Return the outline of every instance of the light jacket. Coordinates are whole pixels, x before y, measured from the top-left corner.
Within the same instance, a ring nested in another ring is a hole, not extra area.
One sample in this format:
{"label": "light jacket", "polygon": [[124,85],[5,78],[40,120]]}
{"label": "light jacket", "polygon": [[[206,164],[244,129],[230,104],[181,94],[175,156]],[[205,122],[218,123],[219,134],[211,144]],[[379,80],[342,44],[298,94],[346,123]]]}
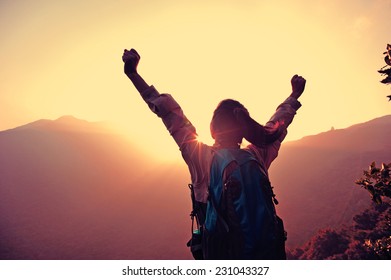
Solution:
{"label": "light jacket", "polygon": [[[160,117],[171,135],[176,142],[189,169],[195,194],[195,199],[200,202],[206,202],[208,197],[208,192],[210,168],[213,157],[216,147],[207,145],[197,140],[197,136],[196,129],[186,117],[183,112],[180,106],[170,94],[161,94],[156,90],[154,86],[150,86],[148,89],[141,93],[141,96],[155,114]],[[279,105],[270,120],[264,125],[273,127],[277,121],[284,124],[284,131],[278,139],[271,144],[261,147],[251,144],[244,148],[251,152],[259,162],[266,175],[272,162],[277,156],[282,142],[287,134],[287,128],[291,123],[296,112],[301,106],[300,102],[296,99],[292,97],[288,97],[284,102]]]}

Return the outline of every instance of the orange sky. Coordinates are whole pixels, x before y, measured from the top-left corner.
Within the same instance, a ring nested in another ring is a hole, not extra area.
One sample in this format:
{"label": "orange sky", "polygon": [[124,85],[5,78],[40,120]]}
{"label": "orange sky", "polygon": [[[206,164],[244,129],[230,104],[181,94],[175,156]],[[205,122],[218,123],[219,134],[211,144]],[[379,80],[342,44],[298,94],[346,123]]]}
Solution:
{"label": "orange sky", "polygon": [[136,48],[142,56],[139,71],[149,83],[153,84],[162,92],[170,92],[182,106],[187,116],[197,128],[201,138],[210,144],[209,123],[214,108],[222,98],[235,98],[242,102],[259,122],[265,123],[274,111],[277,105],[290,94],[290,77],[297,73],[307,78],[307,88],[301,99],[303,105],[289,131],[287,141],[328,130],[332,127],[342,128],[388,114],[391,108],[385,96],[390,94],[390,87],[379,83],[381,77],[376,71],[384,65],[382,52],[391,40],[389,21],[391,17],[391,0],[309,1],[222,1],[142,1],[93,1],[5,0],[0,3],[0,33],[2,40],[0,47],[0,130],[11,128],[42,118],[55,119],[63,115],[70,115],[91,121],[110,121],[117,124],[140,148],[145,147],[160,158],[171,159],[180,158],[177,148],[161,123],[148,109],[122,71],[121,56],[124,48]]}

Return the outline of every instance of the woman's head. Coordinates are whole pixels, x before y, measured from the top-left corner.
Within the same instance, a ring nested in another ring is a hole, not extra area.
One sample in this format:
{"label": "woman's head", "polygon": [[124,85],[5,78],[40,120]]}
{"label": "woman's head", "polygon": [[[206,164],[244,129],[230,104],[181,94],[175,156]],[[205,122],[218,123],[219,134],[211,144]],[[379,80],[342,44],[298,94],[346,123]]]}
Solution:
{"label": "woman's head", "polygon": [[262,146],[274,142],[284,132],[278,124],[272,128],[267,128],[261,125],[251,118],[247,109],[238,101],[231,99],[227,99],[220,102],[214,111],[210,127],[212,137],[215,139],[216,143],[223,143],[232,145],[241,143],[244,138],[251,143],[257,146]]}
{"label": "woman's head", "polygon": [[233,144],[240,144],[244,136],[241,128],[235,115],[235,110],[240,109],[247,111],[245,107],[239,102],[231,99],[227,99],[220,102],[216,108],[213,114],[212,120],[210,126],[211,134],[213,138],[217,142],[230,142]]}

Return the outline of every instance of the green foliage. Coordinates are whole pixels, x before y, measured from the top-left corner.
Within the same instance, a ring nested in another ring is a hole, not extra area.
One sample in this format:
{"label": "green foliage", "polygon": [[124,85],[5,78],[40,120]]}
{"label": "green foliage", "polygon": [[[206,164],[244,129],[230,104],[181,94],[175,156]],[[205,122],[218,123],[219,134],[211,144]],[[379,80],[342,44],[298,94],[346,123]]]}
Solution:
{"label": "green foliage", "polygon": [[349,244],[349,237],[335,230],[331,229],[322,229],[310,240],[304,248],[302,255],[299,257],[302,259],[307,259],[318,260],[327,259],[333,256],[339,256],[345,252]]}
{"label": "green foliage", "polygon": [[369,192],[371,196],[373,201],[378,204],[382,204],[382,197],[387,197],[391,198],[391,188],[390,171],[391,163],[387,164],[383,163],[381,168],[376,167],[376,162],[371,162],[373,163],[369,166],[369,170],[365,170],[363,173],[363,177],[357,180],[355,183],[360,186],[364,188]]}
{"label": "green foliage", "polygon": [[383,202],[382,204],[374,206],[355,216],[352,226],[344,226],[339,229],[322,229],[303,246],[287,253],[290,259],[305,259],[313,260],[330,259],[339,260],[343,259],[354,260],[366,260],[391,259],[391,204],[387,202]]}
{"label": "green foliage", "polygon": [[376,241],[366,240],[365,245],[368,249],[368,250],[372,251],[374,255],[378,257],[378,259],[384,259],[388,260],[391,259],[391,236],[387,237],[384,237],[380,239],[374,240]]}
{"label": "green foliage", "polygon": [[289,252],[288,255],[291,259],[385,259],[391,259],[391,206],[390,202],[391,194],[390,164],[382,164],[379,169],[373,161],[368,170],[363,171],[363,177],[356,181],[356,184],[364,188],[370,193],[371,197],[375,204],[371,207],[361,213],[354,216],[352,225],[348,226],[343,226],[339,229],[322,229],[314,236],[302,247]]}
{"label": "green foliage", "polygon": [[[391,67],[386,68],[388,67],[386,66],[391,66],[391,45],[389,44],[388,43],[386,49],[388,50],[382,54],[386,54],[385,55],[384,59],[387,65],[382,68],[379,70],[377,71],[383,76],[385,76],[385,78],[380,81],[381,83],[386,84],[391,84]],[[389,101],[391,101],[391,95],[388,95]]]}
{"label": "green foliage", "polygon": [[359,241],[364,251],[368,253],[364,258],[375,259],[391,259],[391,205],[388,203],[383,203],[372,208],[366,210],[362,213],[354,217],[354,221],[355,223],[353,227],[354,233],[353,238]]}

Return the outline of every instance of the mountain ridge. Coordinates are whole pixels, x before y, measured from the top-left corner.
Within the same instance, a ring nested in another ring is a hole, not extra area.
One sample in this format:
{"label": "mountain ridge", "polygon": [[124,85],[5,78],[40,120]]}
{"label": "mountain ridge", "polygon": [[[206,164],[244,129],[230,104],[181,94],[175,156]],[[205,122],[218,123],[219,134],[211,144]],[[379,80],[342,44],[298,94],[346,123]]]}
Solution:
{"label": "mountain ridge", "polygon": [[[316,230],[322,227],[337,227],[342,223],[350,223],[354,214],[369,206],[371,201],[367,192],[354,185],[354,181],[362,176],[362,172],[374,161],[378,164],[385,162],[391,162],[391,143],[388,139],[391,134],[391,116],[387,115],[383,117],[335,131],[330,131],[304,138],[300,141],[283,143],[279,156],[272,165],[270,171],[272,183],[276,185],[276,192],[281,201],[280,211],[284,216],[288,215],[287,227],[296,244],[302,244],[310,235],[315,234]],[[307,233],[300,232],[302,224],[312,224],[314,229],[306,228]],[[295,209],[295,215],[289,215],[290,209]],[[289,239],[287,244],[294,245]]]}
{"label": "mountain ridge", "polygon": [[[187,184],[190,180],[186,164],[164,164],[147,157],[119,136],[103,129],[99,124],[91,123],[72,117],[64,117],[54,121],[43,120],[10,130],[0,132],[0,236],[0,259],[190,259],[190,253],[185,245],[190,235],[190,196]],[[284,220],[288,233],[288,247],[300,246],[320,228],[338,226],[343,223],[349,223],[353,215],[371,204],[366,191],[354,186],[354,182],[372,161],[391,161],[389,142],[383,140],[389,138],[391,123],[390,115],[373,122],[368,122],[344,129],[336,134],[332,131],[307,139],[299,145],[289,142],[283,143],[279,156],[272,165],[269,173],[280,203],[277,208],[278,213]],[[97,129],[106,133],[88,133]],[[371,138],[365,135],[370,131],[374,133]],[[373,141],[380,146],[373,147]]]}
{"label": "mountain ridge", "polygon": [[22,125],[2,131],[1,132],[24,130],[28,129],[43,130],[47,129],[56,130],[61,130],[76,131],[80,132],[84,131],[87,132],[108,132],[112,133],[114,131],[109,128],[109,124],[106,122],[92,122],[75,117],[71,115],[64,115],[54,120],[48,119],[41,119]]}
{"label": "mountain ridge", "polygon": [[[41,119],[22,125],[0,131],[0,133],[10,131],[24,129],[54,128],[55,129],[60,130],[60,128],[67,128],[67,130],[82,131],[83,127],[88,129],[85,131],[90,131],[94,127],[98,131],[108,132],[113,133],[114,131],[109,128],[109,123],[104,121],[93,122],[78,118],[72,115],[63,115],[54,120],[50,119]],[[302,144],[316,137],[324,137],[330,135],[331,133],[336,134],[344,133],[347,130],[354,130],[359,129],[363,126],[388,126],[391,121],[391,114],[374,118],[368,121],[363,122],[351,125],[347,127],[335,129],[333,127],[331,130],[325,131],[310,135],[306,135],[299,139],[288,141],[286,141],[282,144],[287,145],[294,145],[299,143]]]}
{"label": "mountain ridge", "polygon": [[362,127],[363,126],[382,125],[389,125],[391,122],[391,113],[390,115],[386,115],[378,117],[375,118],[370,120],[355,124],[353,124],[344,128],[333,128],[327,131],[324,131],[316,134],[310,135],[305,136],[299,139],[287,142],[288,143],[292,143],[301,141],[310,137],[318,136],[323,135],[328,133],[339,132],[344,131],[348,129],[358,129]]}

